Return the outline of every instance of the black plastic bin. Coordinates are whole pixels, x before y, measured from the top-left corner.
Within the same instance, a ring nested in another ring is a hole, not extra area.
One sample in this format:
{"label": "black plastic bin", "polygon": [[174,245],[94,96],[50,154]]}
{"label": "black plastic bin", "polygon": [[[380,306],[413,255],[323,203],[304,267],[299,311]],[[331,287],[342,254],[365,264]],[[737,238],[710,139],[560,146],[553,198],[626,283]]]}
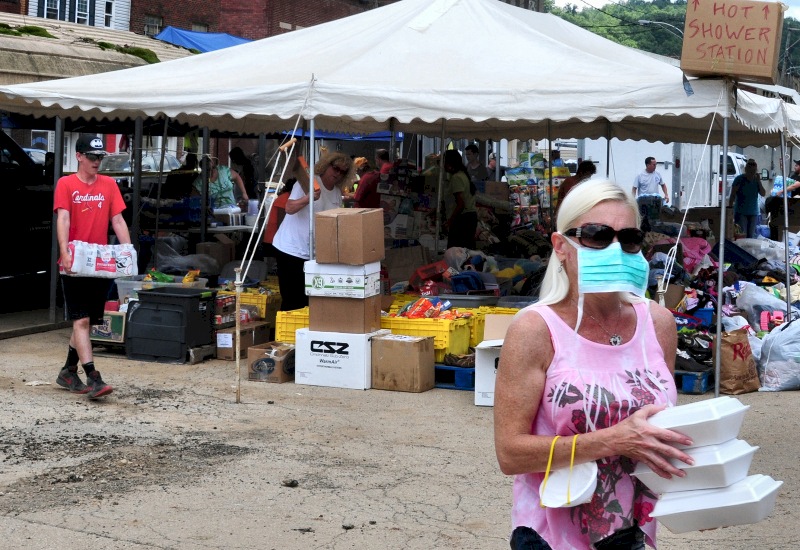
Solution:
{"label": "black plastic bin", "polygon": [[152,289],[139,291],[139,302],[130,302],[126,327],[126,354],[129,359],[165,362],[186,362],[189,349],[214,343],[214,311],[216,290],[192,288],[158,287]]}

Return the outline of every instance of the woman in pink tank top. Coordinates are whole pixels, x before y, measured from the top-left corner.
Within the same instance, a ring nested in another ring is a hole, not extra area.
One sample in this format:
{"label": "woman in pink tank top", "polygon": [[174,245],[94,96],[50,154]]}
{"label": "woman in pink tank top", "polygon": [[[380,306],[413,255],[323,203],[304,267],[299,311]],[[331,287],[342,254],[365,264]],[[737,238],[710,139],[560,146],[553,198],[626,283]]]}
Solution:
{"label": "woman in pink tank top", "polygon": [[[671,458],[690,464],[691,458],[673,445],[692,443],[681,434],[649,425],[648,416],[676,403],[677,395],[673,374],[678,334],[670,311],[644,298],[649,268],[641,252],[644,235],[639,229],[638,206],[621,187],[610,181],[591,181],[576,187],[564,200],[559,210],[557,230],[551,237],[553,248],[538,303],[519,311],[507,332],[497,372],[494,412],[496,454],[503,474],[514,475],[511,548],[515,550],[627,549],[636,550],[655,545],[656,522],[650,515],[657,497],[631,474],[638,462],[643,462],[664,478],[686,475],[670,463]],[[542,507],[539,489],[549,465],[550,471],[592,461],[597,463],[597,484],[588,502],[564,507]]]}

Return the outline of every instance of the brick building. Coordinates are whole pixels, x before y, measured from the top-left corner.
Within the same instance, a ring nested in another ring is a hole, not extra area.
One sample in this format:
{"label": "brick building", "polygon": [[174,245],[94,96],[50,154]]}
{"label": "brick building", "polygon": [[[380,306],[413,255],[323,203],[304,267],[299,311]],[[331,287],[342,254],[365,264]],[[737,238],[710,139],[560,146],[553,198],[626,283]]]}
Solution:
{"label": "brick building", "polygon": [[254,40],[277,35],[363,12],[378,6],[393,2],[397,0],[319,0],[312,2],[299,2],[295,0],[254,0],[250,1],[232,0],[188,0],[178,3],[165,0],[131,0],[130,30],[136,33],[155,35],[167,26],[203,32],[222,32]]}

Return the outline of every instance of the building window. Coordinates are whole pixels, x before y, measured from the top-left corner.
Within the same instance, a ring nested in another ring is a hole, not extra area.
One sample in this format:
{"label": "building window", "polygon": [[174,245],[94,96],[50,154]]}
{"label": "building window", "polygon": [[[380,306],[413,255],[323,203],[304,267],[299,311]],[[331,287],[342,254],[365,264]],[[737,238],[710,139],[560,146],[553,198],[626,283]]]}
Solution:
{"label": "building window", "polygon": [[161,32],[163,25],[163,18],[159,16],[147,15],[145,17],[144,34],[150,36],[154,36]]}
{"label": "building window", "polygon": [[114,4],[113,0],[108,0],[105,2],[104,19],[104,26],[108,28],[113,27],[113,8]]}
{"label": "building window", "polygon": [[191,30],[195,32],[208,32],[210,27],[206,24],[196,23],[192,23],[192,28]]}
{"label": "building window", "polygon": [[75,7],[76,7],[75,14],[75,23],[87,25],[89,21],[88,4],[88,0],[77,0]]}
{"label": "building window", "polygon": [[54,19],[59,20],[59,4],[60,4],[59,0],[46,0],[46,8],[45,17],[49,19]]}

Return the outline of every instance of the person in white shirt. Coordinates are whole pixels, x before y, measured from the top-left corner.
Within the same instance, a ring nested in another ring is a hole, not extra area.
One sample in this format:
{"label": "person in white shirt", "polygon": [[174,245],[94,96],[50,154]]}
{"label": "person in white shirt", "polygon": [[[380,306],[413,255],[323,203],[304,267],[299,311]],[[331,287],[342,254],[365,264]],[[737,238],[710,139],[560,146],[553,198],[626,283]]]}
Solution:
{"label": "person in white shirt", "polygon": [[285,208],[286,214],[273,239],[276,257],[280,292],[282,301],[281,310],[286,311],[302,308],[308,305],[308,298],[305,294],[304,263],[310,259],[310,214],[309,210],[310,196],[314,196],[314,205],[313,209],[315,213],[341,207],[342,203],[342,186],[353,180],[354,168],[353,159],[343,153],[333,152],[322,157],[314,168],[315,177],[313,187],[300,178],[293,188]]}
{"label": "person in white shirt", "polygon": [[656,195],[660,186],[663,191],[664,197],[664,203],[669,203],[669,197],[667,187],[663,180],[662,176],[656,170],[657,163],[655,157],[649,156],[645,160],[645,170],[634,178],[632,193],[634,198],[645,195]]}

